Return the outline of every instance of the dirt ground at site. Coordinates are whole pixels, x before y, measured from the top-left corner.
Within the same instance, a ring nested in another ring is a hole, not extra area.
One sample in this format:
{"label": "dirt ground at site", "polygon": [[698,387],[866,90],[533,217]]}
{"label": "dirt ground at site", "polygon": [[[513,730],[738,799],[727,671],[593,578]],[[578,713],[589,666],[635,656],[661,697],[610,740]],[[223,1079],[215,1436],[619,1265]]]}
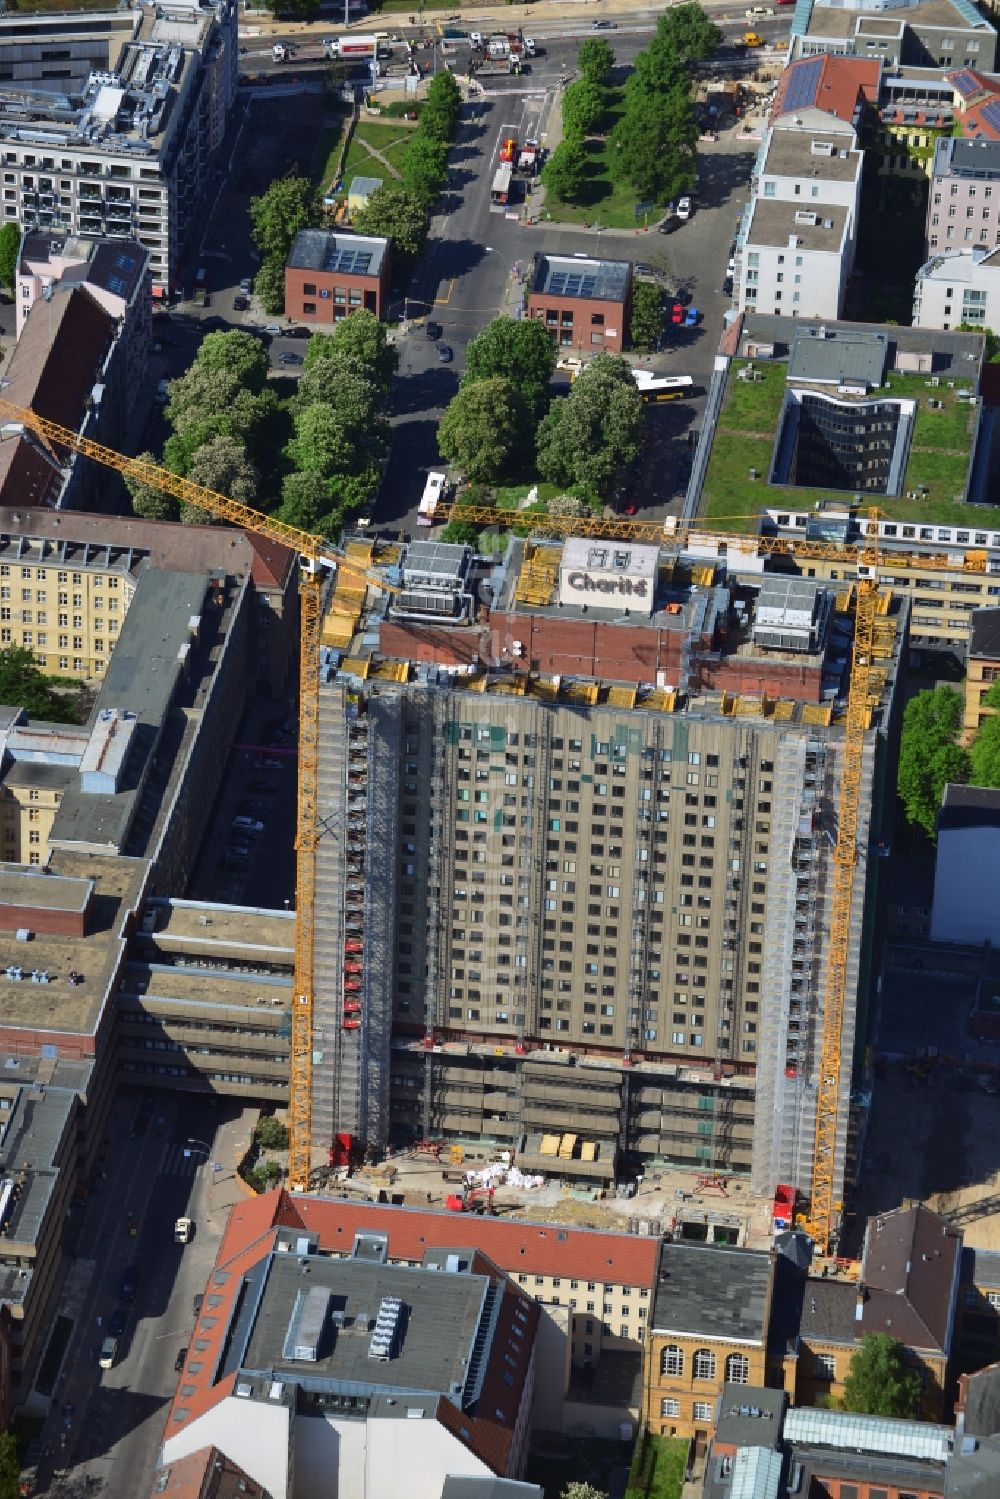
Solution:
{"label": "dirt ground at site", "polygon": [[918,1200],[946,1216],[956,1215],[969,1246],[1000,1250],[1000,1099],[983,1092],[974,1082],[951,1064],[935,1066],[924,1081],[908,1070],[905,1061],[892,1062],[876,1082],[863,1171],[856,1200],[856,1212],[848,1227],[854,1249],[868,1215],[895,1208],[907,1200]]}

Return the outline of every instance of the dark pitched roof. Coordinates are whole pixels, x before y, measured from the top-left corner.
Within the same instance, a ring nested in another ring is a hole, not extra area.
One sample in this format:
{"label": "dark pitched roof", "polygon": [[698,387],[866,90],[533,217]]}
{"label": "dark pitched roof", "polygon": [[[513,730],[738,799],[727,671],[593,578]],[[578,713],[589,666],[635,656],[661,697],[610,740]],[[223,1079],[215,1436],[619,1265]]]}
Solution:
{"label": "dark pitched roof", "polygon": [[771,1271],[770,1255],[761,1251],[668,1243],[662,1245],[652,1317],[653,1330],[763,1342],[765,1337],[768,1294]]}
{"label": "dark pitched roof", "polygon": [[799,1332],[803,1340],[821,1342],[826,1341],[851,1344],[860,1340],[861,1325],[857,1318],[858,1288],[850,1282],[827,1280],[816,1277],[807,1278],[803,1287],[799,1328]]}
{"label": "dark pitched roof", "polygon": [[990,826],[1000,826],[1000,790],[992,788],[973,787],[949,782],[945,787],[942,803],[937,820],[938,831]]}
{"label": "dark pitched roof", "polygon": [[868,1220],[861,1276],[866,1298],[861,1327],[863,1334],[885,1332],[911,1347],[950,1352],[963,1235],[943,1219],[920,1204]]}
{"label": "dark pitched roof", "polygon": [[1000,607],[986,607],[973,610],[971,616],[971,625],[968,652],[969,658],[1000,659]]}

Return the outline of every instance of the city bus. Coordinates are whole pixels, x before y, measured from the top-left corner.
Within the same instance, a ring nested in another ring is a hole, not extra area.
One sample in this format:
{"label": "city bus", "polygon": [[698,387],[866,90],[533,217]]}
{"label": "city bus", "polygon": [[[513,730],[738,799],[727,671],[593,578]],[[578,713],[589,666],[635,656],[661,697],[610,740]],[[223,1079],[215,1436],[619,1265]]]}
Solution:
{"label": "city bus", "polygon": [[690,376],[658,376],[649,371],[634,369],[633,376],[643,401],[648,404],[683,399],[693,394],[694,382]]}
{"label": "city bus", "polygon": [[418,505],[417,526],[432,526],[438,504],[447,494],[447,479],[445,474],[440,472],[431,472],[428,476],[422,497]]}
{"label": "city bus", "polygon": [[493,180],[490,196],[491,207],[506,208],[510,200],[513,169],[512,165],[508,163],[498,167]]}

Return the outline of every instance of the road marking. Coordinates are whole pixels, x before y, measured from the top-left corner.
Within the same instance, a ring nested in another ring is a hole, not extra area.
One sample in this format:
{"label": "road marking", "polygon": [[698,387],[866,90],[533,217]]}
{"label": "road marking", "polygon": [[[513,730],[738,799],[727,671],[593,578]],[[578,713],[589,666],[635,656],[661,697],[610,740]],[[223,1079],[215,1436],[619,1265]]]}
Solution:
{"label": "road marking", "polygon": [[439,306],[448,305],[455,285],[455,279],[453,276],[448,283],[447,293],[444,297],[436,296],[434,302],[434,306]]}

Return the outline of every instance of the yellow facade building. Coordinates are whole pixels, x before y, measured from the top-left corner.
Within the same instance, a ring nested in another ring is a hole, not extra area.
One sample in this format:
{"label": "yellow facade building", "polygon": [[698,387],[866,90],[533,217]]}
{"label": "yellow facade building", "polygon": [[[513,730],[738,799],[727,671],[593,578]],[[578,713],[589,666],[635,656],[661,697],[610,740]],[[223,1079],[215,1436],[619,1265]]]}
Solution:
{"label": "yellow facade building", "polygon": [[963,726],[963,736],[967,743],[975,734],[984,719],[997,711],[983,705],[983,699],[989,690],[1000,678],[1000,607],[983,607],[972,612],[967,661]]}

